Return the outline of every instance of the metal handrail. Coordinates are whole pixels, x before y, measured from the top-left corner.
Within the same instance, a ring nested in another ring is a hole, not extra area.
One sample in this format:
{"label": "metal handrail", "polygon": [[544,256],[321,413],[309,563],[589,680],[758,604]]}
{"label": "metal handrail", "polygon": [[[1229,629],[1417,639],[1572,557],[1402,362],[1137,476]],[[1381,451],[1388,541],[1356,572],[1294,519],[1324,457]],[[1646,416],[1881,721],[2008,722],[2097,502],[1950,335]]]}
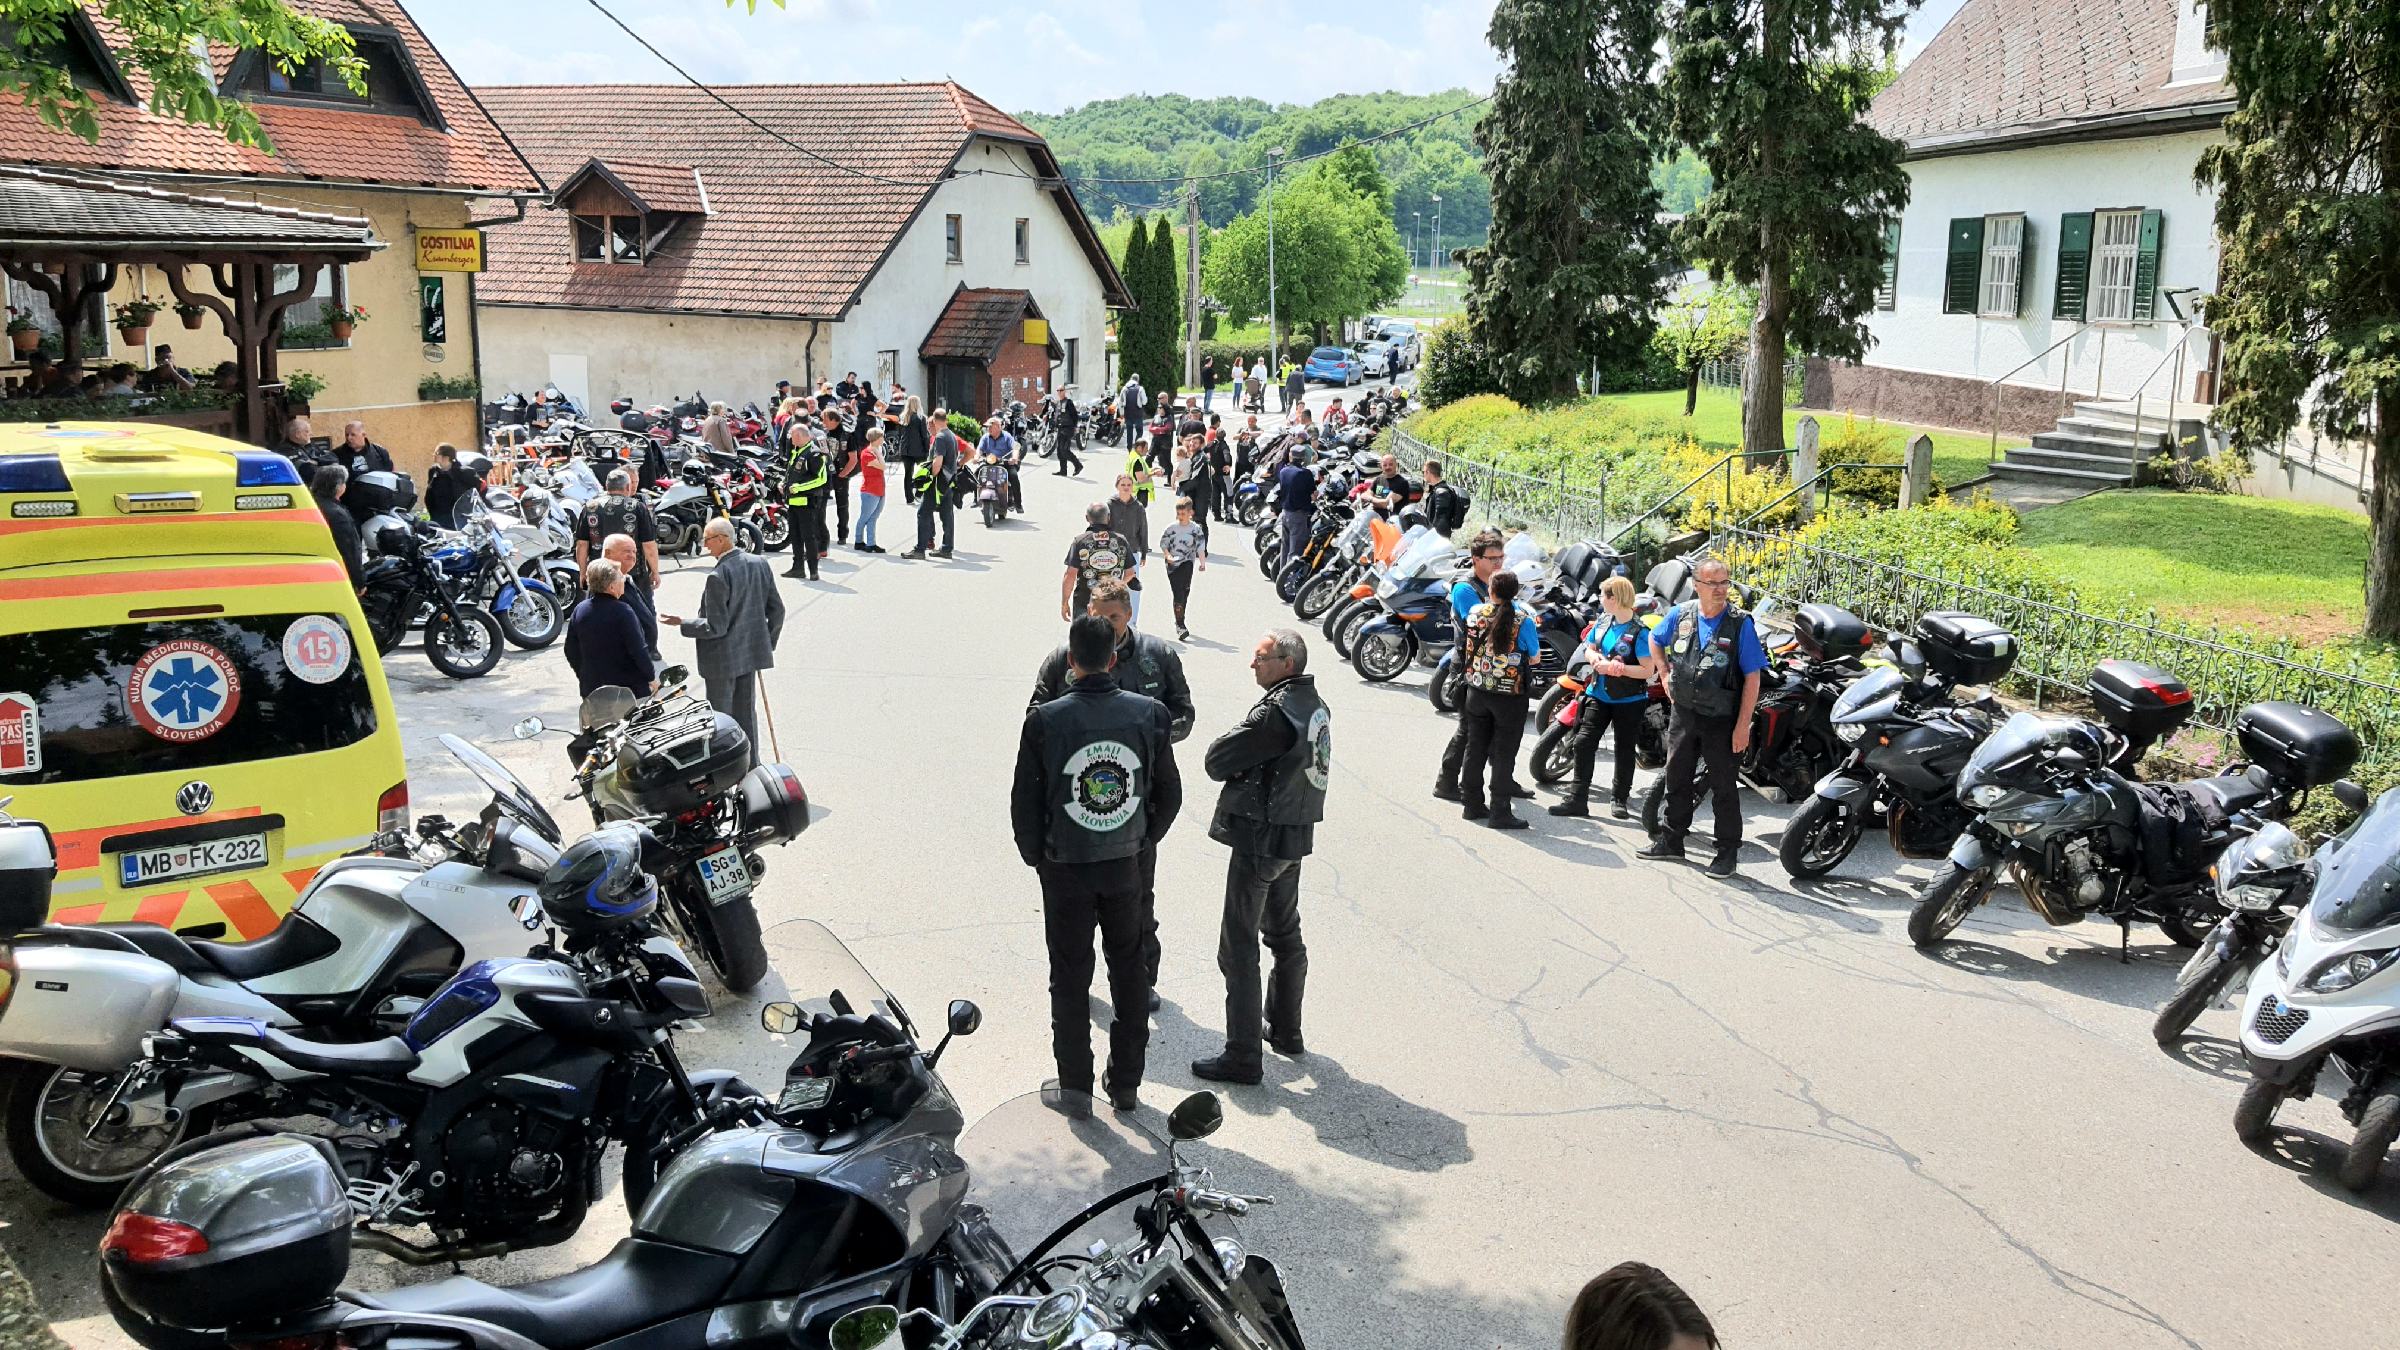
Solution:
{"label": "metal handrail", "polygon": [[[2136,386],[2132,394],[2136,403],[2133,434],[2137,449],[2140,444],[2144,418],[2145,390],[2171,360],[2176,364],[2176,373],[2171,381],[2166,418],[2167,432],[2172,443],[2174,408],[2182,378],[2182,359],[2189,345],[2190,332],[2198,323],[2197,318],[2187,318],[2181,323],[2176,341]],[[2174,448],[2170,443],[2170,455]]]}
{"label": "metal handrail", "polygon": [[[1998,462],[1999,386],[2016,373],[2042,360],[2053,351],[2093,327],[2093,323],[2087,320],[2080,322],[2067,334],[2003,374],[1988,381],[1986,386],[1991,392],[1992,407],[1990,440],[1987,463]],[[2062,360],[2061,393],[2065,392],[2067,363]]]}
{"label": "metal handrail", "polygon": [[1652,507],[1610,535],[1606,542],[1612,547],[1628,533],[1678,502],[1694,488],[1721,470],[1725,471],[1728,486],[1726,496],[1730,500],[1731,466],[1737,460],[1773,457],[1789,457],[1797,453],[1793,450],[1781,449],[1766,451],[1739,451],[1730,453],[1672,492]]}
{"label": "metal handrail", "polygon": [[1793,497],[1824,484],[1826,498],[1830,497],[1832,476],[1836,471],[1851,469],[1868,469],[1904,472],[1907,467],[1905,461],[1898,464],[1858,461],[1824,465],[1818,473],[1729,527],[1735,529],[1744,529]]}

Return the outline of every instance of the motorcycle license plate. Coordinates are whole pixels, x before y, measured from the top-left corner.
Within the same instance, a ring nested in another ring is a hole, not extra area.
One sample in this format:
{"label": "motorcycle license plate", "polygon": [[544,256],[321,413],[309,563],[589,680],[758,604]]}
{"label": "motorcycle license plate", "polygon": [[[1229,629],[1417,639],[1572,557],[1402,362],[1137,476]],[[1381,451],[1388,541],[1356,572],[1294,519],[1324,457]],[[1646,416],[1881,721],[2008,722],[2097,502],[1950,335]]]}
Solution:
{"label": "motorcycle license plate", "polygon": [[754,883],[738,850],[730,846],[699,857],[695,865],[706,895],[712,904],[726,903],[746,895],[753,889]]}
{"label": "motorcycle license plate", "polygon": [[182,878],[246,869],[265,865],[267,861],[266,833],[260,832],[212,840],[128,851],[118,854],[121,884],[127,888]]}

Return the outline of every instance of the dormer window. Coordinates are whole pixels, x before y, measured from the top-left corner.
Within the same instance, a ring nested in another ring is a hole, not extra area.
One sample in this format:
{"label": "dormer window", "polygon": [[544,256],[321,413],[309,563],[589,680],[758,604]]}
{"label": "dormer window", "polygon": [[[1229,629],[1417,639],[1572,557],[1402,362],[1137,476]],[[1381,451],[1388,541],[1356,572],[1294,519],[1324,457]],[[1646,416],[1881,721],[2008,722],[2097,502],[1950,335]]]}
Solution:
{"label": "dormer window", "polygon": [[65,69],[74,85],[99,100],[134,105],[137,101],[89,19],[80,9],[71,9],[61,18],[59,36],[29,49],[21,46],[18,20],[0,20],[0,43],[16,49],[23,60]]}
{"label": "dormer window", "polygon": [[578,263],[640,265],[653,258],[685,222],[708,215],[705,188],[691,167],[622,160],[593,160],[558,187],[553,201],[570,215],[571,258]]}
{"label": "dormer window", "polygon": [[356,52],[363,66],[364,94],[357,92],[319,58],[312,58],[287,70],[265,51],[245,51],[237,58],[226,79],[227,92],[246,98],[263,97],[271,101],[318,102],[362,110],[411,116],[439,125],[438,114],[410,55],[397,33],[386,30],[350,29]]}

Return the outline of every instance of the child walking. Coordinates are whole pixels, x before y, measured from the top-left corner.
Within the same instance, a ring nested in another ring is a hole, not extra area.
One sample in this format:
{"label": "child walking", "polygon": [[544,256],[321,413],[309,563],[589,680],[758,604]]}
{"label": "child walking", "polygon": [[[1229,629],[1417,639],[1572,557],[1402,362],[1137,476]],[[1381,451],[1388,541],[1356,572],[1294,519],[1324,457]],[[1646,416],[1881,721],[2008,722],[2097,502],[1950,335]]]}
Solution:
{"label": "child walking", "polygon": [[1185,495],[1176,501],[1176,521],[1161,531],[1158,542],[1160,551],[1167,563],[1178,640],[1189,642],[1190,636],[1187,619],[1187,604],[1194,570],[1205,570],[1207,551],[1205,530],[1195,519],[1195,501]]}

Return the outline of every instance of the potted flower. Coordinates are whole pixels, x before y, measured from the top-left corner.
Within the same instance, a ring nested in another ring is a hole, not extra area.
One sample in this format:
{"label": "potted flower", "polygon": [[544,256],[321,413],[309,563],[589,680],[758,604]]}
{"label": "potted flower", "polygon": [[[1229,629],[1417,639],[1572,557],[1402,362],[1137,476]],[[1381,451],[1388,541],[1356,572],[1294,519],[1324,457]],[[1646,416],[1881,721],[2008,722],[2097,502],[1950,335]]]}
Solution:
{"label": "potted flower", "polygon": [[332,336],[337,342],[348,342],[356,324],[369,318],[367,311],[362,306],[337,306],[327,309],[326,314]]}
{"label": "potted flower", "polygon": [[198,303],[178,301],[173,307],[186,329],[196,331],[201,329],[206,311],[204,307]]}
{"label": "potted flower", "polygon": [[154,317],[165,306],[145,295],[112,306],[113,322],[122,340],[129,346],[140,346],[146,343],[148,329]]}
{"label": "potted flower", "polygon": [[287,401],[297,407],[306,407],[326,386],[326,382],[322,377],[305,370],[295,370],[283,378],[284,391]]}
{"label": "potted flower", "polygon": [[31,317],[12,306],[8,308],[6,328],[16,354],[21,357],[37,351],[43,338],[39,324]]}

